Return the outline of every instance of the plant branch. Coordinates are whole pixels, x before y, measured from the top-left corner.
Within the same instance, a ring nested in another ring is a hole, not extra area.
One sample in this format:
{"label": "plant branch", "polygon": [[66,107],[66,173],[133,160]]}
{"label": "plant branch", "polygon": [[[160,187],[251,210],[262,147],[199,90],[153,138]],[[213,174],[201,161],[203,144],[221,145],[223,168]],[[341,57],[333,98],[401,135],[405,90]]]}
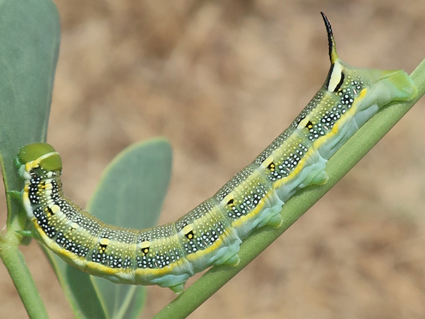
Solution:
{"label": "plant branch", "polygon": [[0,236],[0,257],[5,265],[28,314],[29,318],[34,319],[40,319],[49,318],[46,309],[33,279],[25,262],[23,255],[19,250],[20,236],[15,233],[15,229],[19,229],[19,226],[12,222],[12,223],[5,234]]}

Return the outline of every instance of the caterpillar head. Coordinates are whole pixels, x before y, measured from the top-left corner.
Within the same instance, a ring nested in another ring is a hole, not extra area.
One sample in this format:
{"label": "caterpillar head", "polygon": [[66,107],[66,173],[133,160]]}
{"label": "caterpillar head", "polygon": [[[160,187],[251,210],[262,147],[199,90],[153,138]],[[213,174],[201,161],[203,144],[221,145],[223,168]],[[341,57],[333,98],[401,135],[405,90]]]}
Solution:
{"label": "caterpillar head", "polygon": [[344,96],[346,91],[353,93],[352,100],[358,102],[357,106],[359,110],[364,110],[370,107],[381,107],[393,101],[406,101],[412,99],[416,94],[417,90],[413,82],[407,74],[401,70],[384,70],[355,68],[339,59],[331,26],[325,14],[321,12],[327,30],[331,67],[328,76],[325,82],[324,86],[329,93]]}
{"label": "caterpillar head", "polygon": [[18,170],[20,176],[25,179],[31,179],[31,174],[34,170],[38,170],[42,171],[46,173],[54,171],[62,171],[62,162],[59,154],[55,150],[52,146],[46,143],[32,143],[34,144],[29,144],[21,148],[17,157],[15,160]]}

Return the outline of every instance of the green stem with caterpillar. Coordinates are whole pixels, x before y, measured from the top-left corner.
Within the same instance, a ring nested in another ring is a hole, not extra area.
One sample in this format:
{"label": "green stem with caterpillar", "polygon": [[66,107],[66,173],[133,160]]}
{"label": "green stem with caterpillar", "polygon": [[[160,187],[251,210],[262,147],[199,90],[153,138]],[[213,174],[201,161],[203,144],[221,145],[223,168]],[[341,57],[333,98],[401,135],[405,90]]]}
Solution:
{"label": "green stem with caterpillar", "polygon": [[283,207],[281,214],[285,217],[283,225],[277,229],[270,228],[258,230],[245,240],[239,253],[241,260],[240,264],[234,268],[227,267],[225,272],[222,268],[214,268],[208,271],[199,279],[186,289],[185,293],[175,299],[154,316],[155,319],[184,318],[190,314],[253,260],[283,233],[322,197],[360,161],[379,141],[415,104],[425,93],[425,58],[410,75],[418,90],[418,95],[411,101],[396,104],[383,109],[358,130],[356,134],[330,159],[326,170],[329,176],[329,180],[325,185],[305,190],[289,199]]}

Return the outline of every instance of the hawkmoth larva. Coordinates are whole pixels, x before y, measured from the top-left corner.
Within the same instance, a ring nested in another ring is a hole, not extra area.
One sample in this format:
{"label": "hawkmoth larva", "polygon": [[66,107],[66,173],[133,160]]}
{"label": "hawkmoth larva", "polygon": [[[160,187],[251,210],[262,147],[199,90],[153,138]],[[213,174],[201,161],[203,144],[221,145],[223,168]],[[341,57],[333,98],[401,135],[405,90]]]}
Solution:
{"label": "hawkmoth larva", "polygon": [[70,264],[93,275],[104,277],[115,282],[146,285],[154,284],[169,288],[178,293],[183,291],[185,282],[192,275],[214,265],[236,265],[239,260],[238,253],[241,242],[254,230],[269,225],[276,227],[282,223],[281,209],[285,202],[298,191],[310,185],[320,185],[327,182],[326,165],[329,158],[370,118],[382,107],[393,101],[404,101],[414,98],[417,89],[408,75],[402,70],[383,70],[353,68],[338,58],[332,30],[326,16],[322,13],[328,36],[331,67],[325,83],[291,125],[266,148],[253,162],[238,173],[214,195],[175,222],[153,228],[139,230],[109,226],[87,213],[63,195],[61,180],[62,165],[60,156],[50,145],[42,143],[30,144],[21,149],[17,159],[19,174],[25,181],[22,197],[26,211],[43,243]]}

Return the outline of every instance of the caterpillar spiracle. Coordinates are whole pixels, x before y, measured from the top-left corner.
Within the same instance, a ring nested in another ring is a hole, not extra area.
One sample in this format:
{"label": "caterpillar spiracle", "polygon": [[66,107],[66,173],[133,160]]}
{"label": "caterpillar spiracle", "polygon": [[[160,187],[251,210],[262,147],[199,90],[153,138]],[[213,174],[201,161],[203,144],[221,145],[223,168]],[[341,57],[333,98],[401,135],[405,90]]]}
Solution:
{"label": "caterpillar spiracle", "polygon": [[182,292],[189,277],[211,266],[222,265],[236,266],[239,262],[238,251],[243,240],[256,229],[267,225],[277,227],[282,224],[281,209],[285,202],[298,191],[311,185],[324,185],[328,178],[325,169],[328,160],[357,130],[381,108],[391,102],[411,100],[417,91],[412,79],[402,70],[384,70],[354,68],[339,59],[330,23],[322,12],[328,38],[331,67],[323,86],[287,129],[272,142],[253,162],[239,172],[214,195],[174,222],[148,229],[138,230],[107,225],[76,205],[63,195],[61,177],[62,164],[60,155],[50,145],[42,143],[29,144],[21,149],[17,157],[18,172],[25,182],[22,198],[26,212],[40,238],[41,242],[71,265],[90,274],[106,278],[114,282],[168,287],[177,293]]}

